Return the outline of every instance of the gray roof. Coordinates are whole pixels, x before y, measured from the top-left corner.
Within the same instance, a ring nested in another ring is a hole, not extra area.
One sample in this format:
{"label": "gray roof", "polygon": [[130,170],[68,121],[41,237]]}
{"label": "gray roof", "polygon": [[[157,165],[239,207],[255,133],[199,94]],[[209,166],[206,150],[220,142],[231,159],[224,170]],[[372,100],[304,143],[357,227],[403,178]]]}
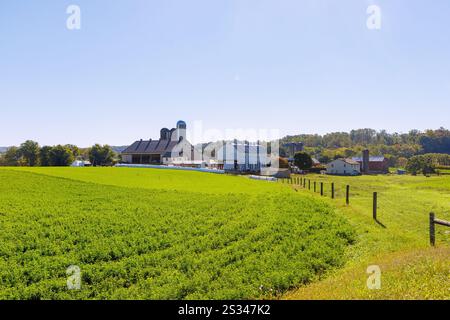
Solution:
{"label": "gray roof", "polygon": [[349,164],[355,165],[359,165],[359,162],[355,161],[357,160],[351,159],[346,158],[344,159],[340,159]]}
{"label": "gray roof", "polygon": [[[383,156],[370,156],[369,158],[369,162],[383,162],[385,159],[385,157]],[[351,159],[355,161],[362,162],[363,160],[363,158],[361,157],[354,157]]]}
{"label": "gray roof", "polygon": [[164,140],[142,140],[136,141],[122,152],[122,154],[161,154],[170,153],[174,147],[178,144],[178,141]]}

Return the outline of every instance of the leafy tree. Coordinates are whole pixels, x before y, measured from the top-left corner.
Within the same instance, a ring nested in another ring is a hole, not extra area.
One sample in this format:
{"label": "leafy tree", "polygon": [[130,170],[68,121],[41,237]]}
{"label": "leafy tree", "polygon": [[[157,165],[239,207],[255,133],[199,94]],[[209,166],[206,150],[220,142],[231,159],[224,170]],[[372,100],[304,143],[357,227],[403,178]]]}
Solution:
{"label": "leafy tree", "polygon": [[324,135],[322,140],[324,147],[331,148],[336,148],[349,147],[353,144],[348,133],[344,132],[333,132],[335,133],[331,133]]}
{"label": "leafy tree", "polygon": [[302,152],[297,152],[294,156],[294,163],[299,169],[304,170],[310,169],[313,165],[313,162],[311,157],[308,153]]}
{"label": "leafy tree", "polygon": [[325,155],[321,155],[318,159],[320,163],[322,163],[326,164],[330,162],[331,160],[331,158],[329,156]]}
{"label": "leafy tree", "polygon": [[419,138],[419,142],[423,148],[425,153],[445,153],[450,154],[450,131],[443,128],[436,130],[427,130],[426,133]]}
{"label": "leafy tree", "polygon": [[35,166],[38,164],[39,158],[39,154],[40,148],[38,143],[31,140],[28,140],[21,144],[19,149],[18,150],[18,151],[21,156],[23,160],[23,163],[28,166]]}
{"label": "leafy tree", "polygon": [[109,145],[104,145],[102,146],[98,144],[96,144],[90,148],[88,154],[89,154],[89,158],[93,166],[100,166],[111,165],[113,162],[114,155],[114,151],[112,149]]}
{"label": "leafy tree", "polygon": [[407,166],[408,160],[407,158],[403,157],[399,157],[397,160],[397,161],[396,165],[401,168],[405,168]]}
{"label": "leafy tree", "polygon": [[68,144],[64,146],[69,149],[70,149],[75,159],[76,158],[79,156],[80,156],[80,152],[79,148],[76,145]]}
{"label": "leafy tree", "polygon": [[48,146],[43,146],[40,150],[39,154],[40,164],[42,166],[50,166],[51,164],[50,153],[52,149],[52,147]]}
{"label": "leafy tree", "polygon": [[8,148],[8,149],[3,156],[2,163],[3,161],[3,165],[8,166],[16,166],[20,165],[20,161],[21,157],[19,150],[19,148],[13,146],[13,147]]}
{"label": "leafy tree", "polygon": [[421,172],[425,175],[427,174],[434,173],[435,171],[435,167],[433,163],[432,162],[432,158],[428,156],[420,155],[419,156],[415,156],[409,159],[406,166],[406,170],[414,175],[420,172]]}
{"label": "leafy tree", "polygon": [[410,158],[407,163],[406,168],[407,171],[412,174],[415,175],[420,171],[423,165],[422,161],[423,163],[422,157],[418,156],[413,156],[415,157]]}
{"label": "leafy tree", "polygon": [[51,166],[68,166],[74,161],[74,157],[71,149],[65,146],[59,145],[56,146],[51,148],[49,152],[49,161]]}
{"label": "leafy tree", "polygon": [[365,128],[366,129],[362,129],[352,130],[350,133],[350,137],[352,141],[352,143],[356,144],[367,145],[372,144],[376,141],[376,137],[377,133],[376,130]]}

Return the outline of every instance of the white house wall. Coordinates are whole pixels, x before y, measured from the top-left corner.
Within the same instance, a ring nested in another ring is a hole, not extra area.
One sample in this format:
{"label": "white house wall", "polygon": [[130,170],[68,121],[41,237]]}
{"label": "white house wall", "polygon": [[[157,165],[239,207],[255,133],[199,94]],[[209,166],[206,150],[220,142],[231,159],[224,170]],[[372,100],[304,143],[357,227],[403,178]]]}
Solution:
{"label": "white house wall", "polygon": [[132,163],[132,155],[126,155],[122,154],[122,162],[127,163]]}
{"label": "white house wall", "polygon": [[350,175],[354,173],[355,170],[359,174],[360,172],[360,165],[358,164],[351,164],[339,159],[333,161],[327,165],[327,174],[346,175]]}
{"label": "white house wall", "polygon": [[[246,144],[239,144],[236,146],[232,143],[228,143],[225,145],[218,148],[216,152],[216,157],[219,162],[223,163],[226,170],[230,170],[234,169],[234,162],[236,159],[240,170],[252,169],[256,169],[257,165],[264,166],[268,164],[269,160],[267,153],[267,149],[265,147],[259,146],[259,155],[258,152],[258,147],[254,145],[249,145],[247,150]],[[248,164],[248,168],[244,167]],[[225,148],[225,156],[224,153],[224,146]],[[236,150],[236,156],[235,153],[235,148]]]}

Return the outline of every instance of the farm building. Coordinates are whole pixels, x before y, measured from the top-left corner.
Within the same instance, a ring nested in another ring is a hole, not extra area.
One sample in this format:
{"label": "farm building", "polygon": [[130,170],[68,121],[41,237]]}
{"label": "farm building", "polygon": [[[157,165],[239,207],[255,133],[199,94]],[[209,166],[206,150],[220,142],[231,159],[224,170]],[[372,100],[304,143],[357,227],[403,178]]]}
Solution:
{"label": "farm building", "polygon": [[186,139],[186,123],[183,121],[178,121],[176,127],[170,130],[166,128],[160,129],[160,138],[157,140],[142,140],[136,141],[122,152],[122,162],[129,164],[164,164],[169,165],[173,164],[185,166],[201,166],[200,162],[193,160],[199,158],[195,156],[194,148]]}
{"label": "farm building", "polygon": [[71,165],[71,167],[85,167],[90,166],[92,165],[90,161],[80,160],[75,160]]}
{"label": "farm building", "polygon": [[319,160],[313,157],[312,159],[313,165],[313,167],[320,167],[322,165]]}
{"label": "farm building", "polygon": [[389,164],[387,159],[383,156],[370,156],[368,150],[363,150],[363,157],[353,157],[352,160],[360,163],[362,173],[369,174],[384,174],[389,172]]}
{"label": "farm building", "polygon": [[222,168],[226,171],[251,172],[260,172],[262,167],[266,167],[270,161],[267,152],[267,148],[257,143],[249,143],[248,141],[240,142],[235,140],[232,142],[223,142],[220,147],[216,151],[216,156],[219,168]]}
{"label": "farm building", "polygon": [[327,168],[326,173],[332,175],[357,175],[361,174],[361,167],[360,163],[351,159],[347,159],[341,158],[342,159],[337,159],[331,162],[327,165]]}

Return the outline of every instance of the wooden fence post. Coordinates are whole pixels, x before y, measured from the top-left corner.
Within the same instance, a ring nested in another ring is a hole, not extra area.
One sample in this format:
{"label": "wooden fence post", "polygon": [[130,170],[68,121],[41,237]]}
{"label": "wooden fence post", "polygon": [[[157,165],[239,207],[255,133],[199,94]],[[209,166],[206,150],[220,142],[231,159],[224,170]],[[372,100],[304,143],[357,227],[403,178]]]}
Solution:
{"label": "wooden fence post", "polygon": [[373,219],[376,220],[377,220],[377,192],[374,192],[373,195]]}
{"label": "wooden fence post", "polygon": [[314,181],[314,192],[316,192],[316,181]]}
{"label": "wooden fence post", "polygon": [[331,198],[334,199],[335,197],[334,183],[331,183]]}
{"label": "wooden fence post", "polygon": [[430,244],[433,246],[435,246],[435,225],[434,221],[435,219],[435,215],[432,211],[429,215],[430,231]]}
{"label": "wooden fence post", "polygon": [[348,184],[346,187],[346,204],[349,205],[350,191],[350,187]]}
{"label": "wooden fence post", "polygon": [[324,185],[322,181],[321,183],[321,187],[320,188],[321,192],[321,196],[325,195],[324,194],[324,187],[323,189]]}
{"label": "wooden fence post", "polygon": [[312,180],[308,179],[308,189],[311,190],[311,181]]}

